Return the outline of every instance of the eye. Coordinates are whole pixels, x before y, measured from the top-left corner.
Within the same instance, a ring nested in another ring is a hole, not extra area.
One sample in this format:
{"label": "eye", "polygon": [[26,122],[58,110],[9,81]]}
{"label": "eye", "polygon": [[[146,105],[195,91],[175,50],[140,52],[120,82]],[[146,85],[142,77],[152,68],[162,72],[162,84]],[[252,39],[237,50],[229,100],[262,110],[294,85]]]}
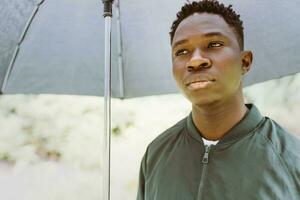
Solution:
{"label": "eye", "polygon": [[215,41],[214,42],[210,42],[208,45],[208,48],[217,48],[223,46],[224,46],[223,42]]}
{"label": "eye", "polygon": [[177,51],[176,50],[175,56],[178,56],[185,55],[189,52],[188,51],[187,49],[181,49]]}

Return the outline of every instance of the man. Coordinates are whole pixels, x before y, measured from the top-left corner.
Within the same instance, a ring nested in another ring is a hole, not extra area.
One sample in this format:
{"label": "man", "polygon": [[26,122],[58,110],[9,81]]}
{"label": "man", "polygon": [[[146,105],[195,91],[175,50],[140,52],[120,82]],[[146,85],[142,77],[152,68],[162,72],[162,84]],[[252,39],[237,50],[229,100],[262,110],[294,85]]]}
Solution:
{"label": "man", "polygon": [[300,143],[298,139],[286,131],[271,119],[262,116],[253,104],[244,105],[242,89],[242,77],[250,70],[252,61],[252,52],[243,50],[243,27],[242,22],[231,6],[228,7],[214,0],[204,0],[184,5],[173,24],[170,32],[172,49],[173,74],[179,88],[186,97],[192,104],[192,113],[157,137],[148,147],[141,164],[138,193],[137,200],[276,200],[300,200]]}

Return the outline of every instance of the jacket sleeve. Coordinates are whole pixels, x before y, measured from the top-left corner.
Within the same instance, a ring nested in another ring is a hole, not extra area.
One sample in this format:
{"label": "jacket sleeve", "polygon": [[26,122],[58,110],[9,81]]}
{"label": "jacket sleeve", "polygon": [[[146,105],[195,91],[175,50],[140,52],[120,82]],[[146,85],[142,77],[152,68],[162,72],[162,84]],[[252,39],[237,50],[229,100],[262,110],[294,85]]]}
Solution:
{"label": "jacket sleeve", "polygon": [[143,157],[141,162],[139,176],[138,191],[137,196],[137,200],[145,200],[145,188],[146,172],[146,166],[147,154],[147,150]]}

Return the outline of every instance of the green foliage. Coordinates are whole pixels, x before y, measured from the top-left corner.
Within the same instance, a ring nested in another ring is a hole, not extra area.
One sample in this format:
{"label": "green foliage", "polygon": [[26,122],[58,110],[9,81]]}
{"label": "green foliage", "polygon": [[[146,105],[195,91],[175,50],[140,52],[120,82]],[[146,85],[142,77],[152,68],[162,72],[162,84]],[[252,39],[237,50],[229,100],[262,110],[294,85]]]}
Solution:
{"label": "green foliage", "polygon": [[122,133],[120,126],[115,126],[117,127],[112,128],[112,133],[114,136],[118,136],[121,135],[121,131]]}
{"label": "green foliage", "polygon": [[11,161],[11,157],[9,153],[7,152],[2,153],[4,154],[0,154],[0,160],[3,161]]}

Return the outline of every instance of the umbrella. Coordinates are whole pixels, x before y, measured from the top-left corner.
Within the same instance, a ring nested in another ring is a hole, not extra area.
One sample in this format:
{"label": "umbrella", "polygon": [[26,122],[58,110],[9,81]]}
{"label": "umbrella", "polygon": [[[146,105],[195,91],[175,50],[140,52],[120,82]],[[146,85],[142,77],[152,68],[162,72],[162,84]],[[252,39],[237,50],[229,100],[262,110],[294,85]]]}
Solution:
{"label": "umbrella", "polygon": [[[1,91],[5,94],[22,93],[74,94],[87,95],[104,95],[103,86],[104,76],[102,68],[104,64],[104,22],[102,14],[102,2],[98,0],[38,0],[2,0],[0,4],[0,28],[0,64],[0,83],[4,84]],[[171,53],[168,32],[177,12],[186,0],[141,1],[135,0],[124,0],[114,2],[112,25],[112,97],[125,98],[178,92],[171,74]],[[241,1],[223,0],[227,4],[233,2],[234,8],[241,14],[245,28],[245,48],[253,50],[254,54],[254,62],[251,71],[244,81],[245,86],[291,74],[300,71],[299,60],[300,26],[296,26],[300,13],[297,9],[298,1],[294,0],[272,3],[267,0],[245,0]],[[37,6],[37,10],[31,22],[29,19]],[[13,56],[17,46],[19,47],[18,52]],[[27,21],[29,27],[24,31]],[[24,37],[20,37],[25,31]]]}
{"label": "umbrella", "polygon": [[[0,73],[1,93],[6,94],[22,93],[27,94],[69,94],[102,96],[105,92],[103,85],[104,80],[108,75],[104,75],[102,67],[111,63],[112,80],[104,82],[112,84],[107,96],[111,93],[113,97],[125,98],[178,92],[171,74],[171,53],[168,32],[177,12],[183,4],[185,0],[143,1],[133,0],[115,1],[113,10],[111,43],[111,61],[104,62],[105,56],[110,57],[110,52],[104,53],[105,49],[110,50],[109,45],[104,49],[104,36],[107,35],[110,39],[109,20],[103,20],[101,9],[103,3],[98,0],[26,0],[22,1],[14,0],[2,0],[0,4]],[[247,0],[236,2],[224,0],[223,3],[234,3],[234,7],[241,15],[245,25],[245,48],[253,50],[254,54],[254,62],[251,73],[244,80],[245,86],[295,73],[300,70],[298,51],[300,40],[298,36],[300,32],[300,27],[295,25],[300,15],[297,9],[298,1],[282,1],[271,4],[269,0]],[[105,32],[104,24],[109,26]],[[108,97],[108,114],[110,105]],[[108,122],[111,116],[107,114]],[[109,74],[110,68],[105,72]]]}

